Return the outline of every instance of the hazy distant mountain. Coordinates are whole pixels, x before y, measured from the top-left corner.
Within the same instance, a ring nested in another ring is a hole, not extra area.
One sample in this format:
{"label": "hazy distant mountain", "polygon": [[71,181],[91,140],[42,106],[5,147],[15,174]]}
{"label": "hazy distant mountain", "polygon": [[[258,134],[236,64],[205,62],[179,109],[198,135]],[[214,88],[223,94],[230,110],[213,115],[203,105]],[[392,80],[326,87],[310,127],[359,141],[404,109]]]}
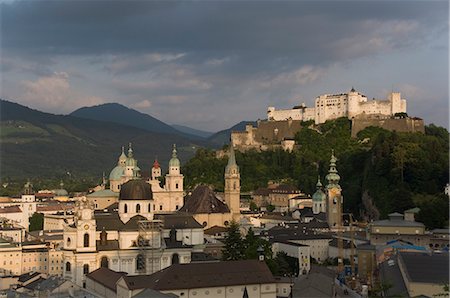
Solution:
{"label": "hazy distant mountain", "polygon": [[[180,159],[183,163],[189,159],[201,143],[173,133],[174,129],[155,119],[152,129],[166,130],[171,133],[159,133],[115,123],[80,118],[68,115],[64,116],[45,113],[8,101],[0,100],[1,137],[0,142],[0,177],[58,177],[69,172],[73,175],[86,176],[101,175],[104,170],[107,175],[116,164],[122,145],[128,146],[129,141],[133,143],[134,153],[144,174],[149,172],[156,155],[163,165],[167,163],[171,154],[172,144],[177,143]],[[111,115],[97,116],[104,119],[114,114],[125,121],[137,116],[135,111],[130,112],[119,105],[107,105],[106,110],[110,111]],[[148,120],[153,117],[143,115],[141,119]]]}
{"label": "hazy distant mountain", "polygon": [[170,125],[177,130],[181,132],[186,133],[192,135],[198,136],[202,138],[207,138],[214,134],[214,132],[210,132],[201,130],[194,129],[186,126],[174,124]]}
{"label": "hazy distant mountain", "polygon": [[231,136],[231,132],[234,131],[244,131],[247,124],[251,124],[254,126],[256,125],[256,121],[242,121],[228,129],[223,130],[216,133],[211,136],[207,139],[207,141],[217,148],[218,148],[226,144],[229,144]]}

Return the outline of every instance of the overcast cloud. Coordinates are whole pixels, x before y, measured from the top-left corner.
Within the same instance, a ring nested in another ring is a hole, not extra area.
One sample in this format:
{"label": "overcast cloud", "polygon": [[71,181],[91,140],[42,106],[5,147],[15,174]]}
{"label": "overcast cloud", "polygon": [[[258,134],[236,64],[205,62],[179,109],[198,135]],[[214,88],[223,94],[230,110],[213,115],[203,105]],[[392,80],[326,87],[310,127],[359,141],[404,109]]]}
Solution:
{"label": "overcast cloud", "polygon": [[164,122],[188,125],[195,128],[215,131],[226,128],[240,121],[264,118],[267,107],[288,108],[303,102],[311,106],[316,96],[325,93],[346,92],[353,86],[369,97],[384,98],[393,89],[402,93],[408,101],[408,113],[448,128],[448,10],[448,1],[289,1],[283,2],[261,1],[194,1],[10,1],[1,3],[2,97],[45,111],[55,113],[68,113],[82,106],[111,102],[118,102],[156,117]]}

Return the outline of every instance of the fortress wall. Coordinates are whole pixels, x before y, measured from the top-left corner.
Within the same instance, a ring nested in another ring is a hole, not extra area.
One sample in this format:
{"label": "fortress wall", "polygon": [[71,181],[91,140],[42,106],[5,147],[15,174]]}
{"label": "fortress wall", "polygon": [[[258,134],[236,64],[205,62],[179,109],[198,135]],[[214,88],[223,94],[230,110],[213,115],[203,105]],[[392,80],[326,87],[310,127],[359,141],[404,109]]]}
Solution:
{"label": "fortress wall", "polygon": [[425,133],[424,122],[422,119],[416,118],[406,118],[396,119],[392,118],[382,119],[374,119],[354,118],[352,121],[352,127],[351,136],[356,137],[358,132],[370,126],[379,127],[390,131],[405,132],[418,132]]}

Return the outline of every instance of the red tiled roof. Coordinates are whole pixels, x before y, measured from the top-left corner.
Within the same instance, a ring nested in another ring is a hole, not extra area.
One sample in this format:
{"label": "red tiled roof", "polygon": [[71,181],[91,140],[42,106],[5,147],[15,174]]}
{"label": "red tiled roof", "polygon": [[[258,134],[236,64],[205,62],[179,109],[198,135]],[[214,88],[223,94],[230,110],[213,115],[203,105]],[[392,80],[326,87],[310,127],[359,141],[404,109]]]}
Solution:
{"label": "red tiled roof", "polygon": [[4,214],[7,213],[21,213],[22,211],[19,206],[8,206],[4,207],[0,207],[0,213]]}

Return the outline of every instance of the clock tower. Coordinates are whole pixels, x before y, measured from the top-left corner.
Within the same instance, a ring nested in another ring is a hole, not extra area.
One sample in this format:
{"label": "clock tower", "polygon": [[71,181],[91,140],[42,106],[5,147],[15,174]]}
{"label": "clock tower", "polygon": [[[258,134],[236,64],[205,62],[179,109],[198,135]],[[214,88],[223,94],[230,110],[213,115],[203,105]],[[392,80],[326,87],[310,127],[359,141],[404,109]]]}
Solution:
{"label": "clock tower", "polygon": [[94,208],[90,204],[84,196],[79,202],[79,208],[77,212],[76,219],[77,234],[76,239],[76,252],[96,252],[96,223],[94,217]]}
{"label": "clock tower", "polygon": [[342,190],[339,184],[340,178],[337,171],[336,166],[337,159],[334,155],[334,151],[333,149],[330,161],[330,166],[328,174],[326,177],[328,183],[326,187],[327,203],[327,221],[329,225],[330,229],[337,229],[341,226],[342,222],[343,198],[341,192]]}

